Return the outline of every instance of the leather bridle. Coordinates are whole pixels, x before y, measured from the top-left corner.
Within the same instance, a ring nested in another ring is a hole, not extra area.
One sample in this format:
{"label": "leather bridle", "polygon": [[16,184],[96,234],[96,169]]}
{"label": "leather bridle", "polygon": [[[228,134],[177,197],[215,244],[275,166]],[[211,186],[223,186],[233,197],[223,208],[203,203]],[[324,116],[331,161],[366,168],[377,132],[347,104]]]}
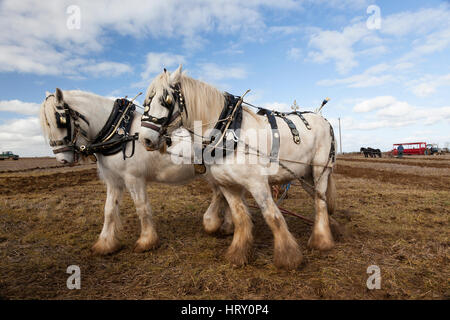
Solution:
{"label": "leather bridle", "polygon": [[[165,117],[157,118],[149,115],[151,102],[154,96],[150,96],[147,98],[147,102],[144,106],[144,112],[141,118],[141,126],[151,129],[157,132],[161,135],[166,134],[168,127],[172,125],[176,120],[181,119],[182,113],[185,112],[187,117],[187,110],[185,104],[185,100],[179,83],[178,83],[170,87],[173,91],[173,99],[165,88],[162,95],[161,100],[161,105],[168,110],[168,115]],[[177,104],[178,106],[178,110],[174,111]]]}
{"label": "leather bridle", "polygon": [[[87,132],[81,128],[77,120],[79,119],[83,120],[89,127],[89,121],[80,113],[72,109],[68,104],[64,102],[63,106],[56,106],[56,110],[63,111],[63,113],[56,111],[55,115],[57,127],[61,129],[66,129],[66,136],[61,140],[50,140],[49,143],[51,147],[60,146],[64,146],[64,147],[52,150],[54,154],[71,151],[74,152],[79,151],[79,149],[76,145],[76,141],[79,134],[80,134],[88,140],[87,136]],[[55,95],[51,94],[52,95],[47,96],[46,100],[50,97]],[[72,123],[72,118],[73,120],[73,126]]]}

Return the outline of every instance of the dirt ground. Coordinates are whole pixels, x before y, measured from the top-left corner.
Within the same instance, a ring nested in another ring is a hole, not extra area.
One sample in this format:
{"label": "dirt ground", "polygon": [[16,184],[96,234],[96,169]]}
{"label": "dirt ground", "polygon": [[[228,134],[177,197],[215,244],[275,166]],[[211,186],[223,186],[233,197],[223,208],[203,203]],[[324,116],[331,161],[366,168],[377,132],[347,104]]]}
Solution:
{"label": "dirt ground", "polygon": [[[338,192],[338,209],[334,216],[345,228],[345,233],[333,250],[324,253],[308,249],[306,245],[312,228],[299,219],[291,216],[286,217],[290,229],[303,249],[304,261],[297,271],[276,270],[272,262],[273,237],[259,212],[253,211],[255,241],[252,260],[248,266],[237,268],[226,263],[224,253],[231,242],[231,236],[208,235],[202,229],[202,216],[210,202],[210,192],[201,178],[183,187],[153,184],[148,188],[161,245],[158,249],[143,254],[133,253],[134,243],[139,235],[139,224],[131,198],[125,194],[121,207],[123,226],[121,233],[122,248],[118,253],[107,256],[93,256],[89,250],[102,229],[105,186],[99,181],[94,165],[58,168],[54,159],[27,159],[1,162],[0,190],[0,298],[7,299],[450,299],[449,237],[450,189],[450,156],[368,159],[354,155],[339,158],[335,173]],[[282,206],[311,218],[314,213],[313,201],[301,188],[294,186]],[[81,290],[68,290],[66,268],[71,265],[79,265],[81,272]],[[370,265],[378,265],[381,272],[381,289],[369,290],[366,285]]]}
{"label": "dirt ground", "polygon": [[20,158],[17,160],[9,159],[0,161],[0,173],[15,172],[26,172],[39,169],[47,170],[51,168],[62,168],[63,166],[62,164],[58,164],[53,157],[38,157],[34,158],[30,157],[28,158]]}

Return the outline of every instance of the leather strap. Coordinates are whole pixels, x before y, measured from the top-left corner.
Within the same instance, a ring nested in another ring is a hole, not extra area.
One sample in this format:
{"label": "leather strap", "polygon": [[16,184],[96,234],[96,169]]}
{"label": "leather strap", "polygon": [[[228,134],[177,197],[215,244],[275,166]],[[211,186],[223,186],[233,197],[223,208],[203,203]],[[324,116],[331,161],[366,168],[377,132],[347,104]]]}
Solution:
{"label": "leather strap", "polygon": [[[294,113],[295,114],[300,117],[300,118],[303,122],[308,130],[311,130],[311,128],[308,122],[304,117],[302,113],[302,112],[296,111],[292,113]],[[305,112],[304,112],[303,113],[307,113]]]}
{"label": "leather strap", "polygon": [[274,112],[271,111],[266,109],[260,109],[257,114],[264,115],[264,114],[267,116],[269,123],[271,127],[272,135],[272,146],[270,156],[270,162],[276,162],[278,161],[278,157],[280,146],[280,136],[275,116],[274,117]]}
{"label": "leather strap", "polygon": [[293,135],[293,140],[296,144],[300,144],[301,140],[300,139],[299,133],[294,123],[288,118],[283,114],[278,115],[277,113],[277,116],[281,117],[286,123],[291,131],[292,137]]}
{"label": "leather strap", "polygon": [[141,126],[149,128],[158,132],[160,132],[161,128],[161,127],[156,126],[149,122],[145,121],[141,121]]}

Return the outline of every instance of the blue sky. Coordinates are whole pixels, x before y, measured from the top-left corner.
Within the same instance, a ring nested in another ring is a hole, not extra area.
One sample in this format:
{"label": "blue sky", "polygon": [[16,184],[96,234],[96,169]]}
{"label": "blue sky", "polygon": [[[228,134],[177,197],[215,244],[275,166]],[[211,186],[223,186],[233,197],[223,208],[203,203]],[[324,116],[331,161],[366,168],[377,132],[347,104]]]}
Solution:
{"label": "blue sky", "polygon": [[[38,124],[37,113],[46,91],[80,89],[111,97],[130,96],[145,90],[151,79],[165,67],[172,71],[181,63],[190,76],[206,81],[225,91],[240,95],[247,89],[252,90],[248,99],[251,103],[287,111],[295,98],[303,110],[314,110],[326,96],[332,98],[322,114],[333,123],[337,134],[337,118],[341,117],[343,152],[357,151],[363,145],[389,150],[393,143],[421,141],[437,143],[442,147],[450,145],[450,1],[415,1],[317,0],[179,1],[175,0],[157,1],[4,1],[0,2],[0,144],[0,150],[12,150],[24,156],[52,155],[50,149],[45,143]],[[381,14],[367,8],[374,4]]]}

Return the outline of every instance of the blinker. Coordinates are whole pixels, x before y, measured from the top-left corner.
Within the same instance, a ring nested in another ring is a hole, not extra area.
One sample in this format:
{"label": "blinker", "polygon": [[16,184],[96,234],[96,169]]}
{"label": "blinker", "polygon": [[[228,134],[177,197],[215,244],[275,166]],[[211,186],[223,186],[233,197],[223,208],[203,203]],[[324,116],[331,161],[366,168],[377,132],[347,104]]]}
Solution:
{"label": "blinker", "polygon": [[66,128],[67,126],[67,121],[66,116],[61,114],[57,112],[55,112],[56,123],[58,128]]}

